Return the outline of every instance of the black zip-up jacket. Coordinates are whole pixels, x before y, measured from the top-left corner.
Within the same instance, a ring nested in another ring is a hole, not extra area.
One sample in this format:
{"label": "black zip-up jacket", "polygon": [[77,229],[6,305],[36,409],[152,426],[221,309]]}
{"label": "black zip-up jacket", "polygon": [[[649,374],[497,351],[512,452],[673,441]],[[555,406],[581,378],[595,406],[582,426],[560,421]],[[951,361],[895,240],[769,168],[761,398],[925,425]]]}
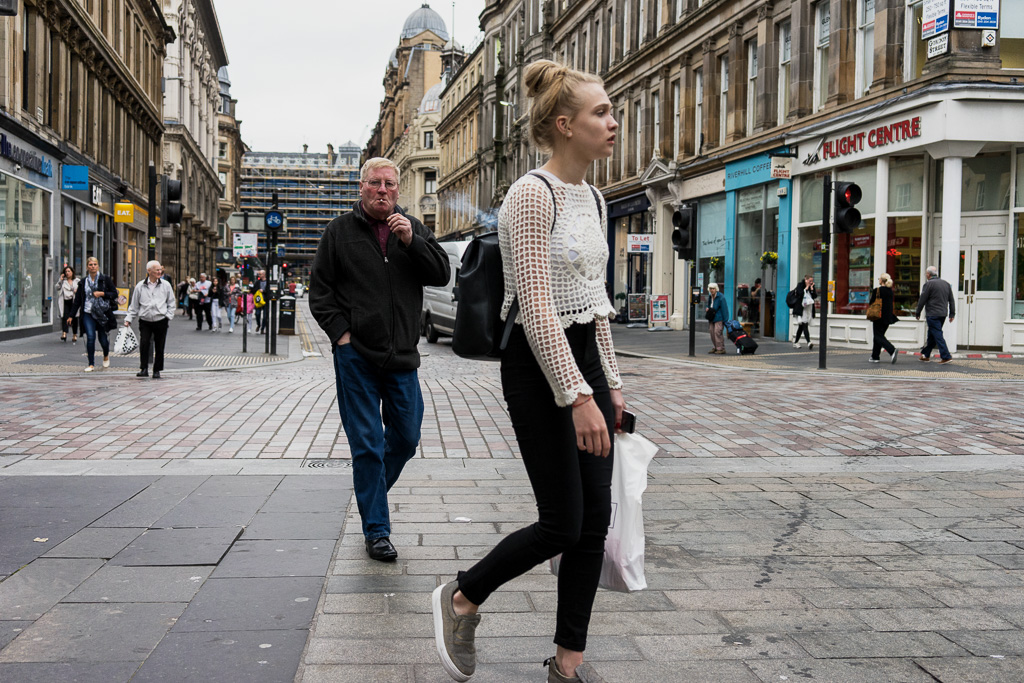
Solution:
{"label": "black zip-up jacket", "polygon": [[313,262],[309,294],[310,312],[334,345],[345,332],[350,332],[353,349],[374,366],[388,370],[412,370],[419,367],[420,359],[417,348],[424,286],[442,286],[450,279],[450,267],[447,255],[429,230],[418,220],[396,207],[412,223],[413,239],[407,247],[392,233],[387,241],[387,258],[383,255],[375,232],[362,209],[361,202],[357,202],[353,210],[331,221],[324,230]]}

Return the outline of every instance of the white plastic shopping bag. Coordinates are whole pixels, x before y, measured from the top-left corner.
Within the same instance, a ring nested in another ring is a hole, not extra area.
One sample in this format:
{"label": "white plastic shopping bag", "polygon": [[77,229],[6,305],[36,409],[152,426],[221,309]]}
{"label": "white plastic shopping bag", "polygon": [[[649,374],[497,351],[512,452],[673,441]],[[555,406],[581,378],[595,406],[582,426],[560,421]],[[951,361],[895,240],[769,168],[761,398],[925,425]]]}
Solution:
{"label": "white plastic shopping bag", "polygon": [[[642,509],[642,495],[647,485],[647,468],[659,447],[638,434],[616,434],[611,489],[612,514],[605,545],[604,556],[599,586],[608,590],[627,592],[642,590],[647,587],[644,571],[645,540]],[[561,555],[551,559],[551,571],[557,575]]]}
{"label": "white plastic shopping bag", "polygon": [[138,348],[138,341],[131,327],[125,326],[120,328],[115,340],[113,349],[114,353],[121,355],[126,355],[131,353]]}

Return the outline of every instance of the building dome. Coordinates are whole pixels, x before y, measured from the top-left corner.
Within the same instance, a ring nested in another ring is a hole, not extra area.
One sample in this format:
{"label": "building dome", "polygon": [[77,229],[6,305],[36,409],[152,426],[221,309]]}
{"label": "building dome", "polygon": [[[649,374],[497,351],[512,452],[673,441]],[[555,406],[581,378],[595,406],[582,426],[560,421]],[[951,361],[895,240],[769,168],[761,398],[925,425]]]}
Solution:
{"label": "building dome", "polygon": [[401,39],[411,38],[426,30],[432,31],[443,40],[447,41],[449,37],[445,22],[438,13],[431,9],[425,2],[421,7],[413,12],[406,20],[401,33]]}
{"label": "building dome", "polygon": [[445,81],[443,80],[430,88],[425,94],[421,101],[418,112],[421,114],[433,113],[439,111],[440,107],[440,98],[445,86]]}
{"label": "building dome", "polygon": [[230,88],[231,84],[226,66],[219,68],[218,72],[219,90],[222,95],[230,95]]}
{"label": "building dome", "polygon": [[389,64],[397,68],[399,64],[397,57],[397,46],[392,52],[389,58]]}

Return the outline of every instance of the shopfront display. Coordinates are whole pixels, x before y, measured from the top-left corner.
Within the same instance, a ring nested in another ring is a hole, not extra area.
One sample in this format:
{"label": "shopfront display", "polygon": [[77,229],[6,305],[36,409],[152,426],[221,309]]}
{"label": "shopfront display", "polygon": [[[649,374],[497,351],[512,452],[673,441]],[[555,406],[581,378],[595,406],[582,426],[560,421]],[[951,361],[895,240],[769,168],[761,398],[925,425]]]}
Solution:
{"label": "shopfront display", "polygon": [[44,269],[45,259],[49,254],[50,209],[51,193],[29,184],[13,176],[0,172],[0,271],[4,274],[0,286],[0,328],[13,328],[46,323],[47,319],[49,293]]}
{"label": "shopfront display", "polygon": [[610,249],[612,256],[610,267],[612,274],[610,295],[615,301],[616,308],[627,315],[616,316],[619,323],[633,318],[626,305],[627,297],[632,301],[635,294],[642,299],[642,304],[638,303],[634,309],[639,312],[639,320],[647,320],[647,298],[652,292],[654,229],[652,217],[648,210],[650,202],[646,195],[641,193],[617,202],[608,203]]}

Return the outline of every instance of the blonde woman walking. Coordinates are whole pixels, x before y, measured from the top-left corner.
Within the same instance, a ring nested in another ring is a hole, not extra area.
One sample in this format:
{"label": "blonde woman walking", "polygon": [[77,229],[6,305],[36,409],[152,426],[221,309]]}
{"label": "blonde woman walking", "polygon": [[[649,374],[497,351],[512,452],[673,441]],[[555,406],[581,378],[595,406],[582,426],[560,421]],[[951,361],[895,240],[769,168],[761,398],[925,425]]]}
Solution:
{"label": "blonde woman walking", "polygon": [[498,228],[505,275],[504,318],[517,300],[520,312],[501,362],[502,387],[520,451],[537,503],[539,521],[509,535],[481,560],[435,591],[432,597],[436,645],[445,670],[456,681],[467,681],[476,667],[475,630],[481,618],[477,609],[502,585],[561,552],[555,634],[556,654],[547,660],[548,681],[579,681],[576,671],[582,663],[611,511],[612,437],[624,406],[608,319],[615,314],[604,288],[608,251],[602,224],[607,213],[603,197],[584,180],[592,162],[612,155],[618,126],[601,79],[543,59],[528,66],[523,78],[532,101],[529,130],[538,147],[552,154],[549,162],[512,184],[499,215]]}

